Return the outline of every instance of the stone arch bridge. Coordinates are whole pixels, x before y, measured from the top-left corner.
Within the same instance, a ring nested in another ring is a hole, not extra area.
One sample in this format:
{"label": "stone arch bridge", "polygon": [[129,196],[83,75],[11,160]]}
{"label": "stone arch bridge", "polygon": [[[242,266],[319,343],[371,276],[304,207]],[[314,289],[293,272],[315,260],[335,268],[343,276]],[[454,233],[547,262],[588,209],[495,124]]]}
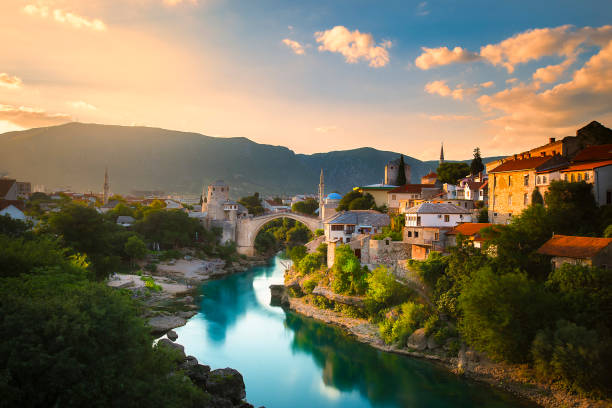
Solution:
{"label": "stone arch bridge", "polygon": [[306,215],[290,212],[279,212],[277,213],[267,214],[249,218],[242,218],[237,220],[236,231],[236,238],[237,250],[239,253],[251,256],[255,255],[254,241],[257,235],[263,226],[274,219],[287,218],[302,222],[313,234],[316,229],[323,229],[323,225],[319,217]]}

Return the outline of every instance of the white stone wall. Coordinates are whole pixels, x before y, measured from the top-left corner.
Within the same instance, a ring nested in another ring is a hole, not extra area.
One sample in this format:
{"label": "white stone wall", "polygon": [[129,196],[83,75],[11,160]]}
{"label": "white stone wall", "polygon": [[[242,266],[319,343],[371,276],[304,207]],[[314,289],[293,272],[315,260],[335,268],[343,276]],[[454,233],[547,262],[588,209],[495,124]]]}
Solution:
{"label": "white stone wall", "polygon": [[[425,227],[453,227],[459,224],[459,223],[472,222],[472,216],[469,214],[422,214],[406,213],[406,226],[410,226],[414,227],[418,226]],[[420,225],[418,225],[417,217],[420,217]],[[448,221],[445,220],[445,215],[448,215]]]}

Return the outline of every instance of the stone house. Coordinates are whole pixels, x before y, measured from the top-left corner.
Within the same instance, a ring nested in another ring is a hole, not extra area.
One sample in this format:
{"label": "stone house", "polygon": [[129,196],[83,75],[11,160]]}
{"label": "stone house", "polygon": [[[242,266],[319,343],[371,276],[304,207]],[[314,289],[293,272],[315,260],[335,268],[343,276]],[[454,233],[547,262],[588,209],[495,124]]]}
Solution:
{"label": "stone house", "polygon": [[403,242],[411,245],[411,259],[425,260],[431,251],[444,251],[446,242],[446,233],[459,224],[472,221],[472,216],[470,211],[452,204],[444,203],[426,203],[407,209],[405,215],[406,219],[405,226],[403,230]]}
{"label": "stone house", "polygon": [[526,154],[521,156],[515,155],[513,159],[507,160],[500,165],[490,170],[488,187],[489,191],[489,219],[496,223],[507,223],[512,217],[521,213],[531,202],[531,196],[536,187],[536,181],[537,173],[547,170],[561,169],[568,165],[567,159],[559,155],[553,156],[532,156]]}
{"label": "stone house", "polygon": [[612,160],[598,162],[574,164],[560,171],[562,179],[567,181],[576,182],[584,181],[593,185],[593,192],[596,201],[599,206],[612,204]]}
{"label": "stone house", "polygon": [[578,265],[593,266],[609,270],[612,270],[612,238],[602,238],[559,235],[555,235],[538,249],[537,253],[551,257],[551,262],[554,269],[555,269],[566,263]]}
{"label": "stone house", "polygon": [[390,220],[388,215],[372,210],[353,210],[349,211],[343,211],[324,221],[324,234],[328,243],[332,242],[349,243],[353,239],[359,235],[368,235],[380,233],[384,227],[390,225]]}
{"label": "stone house", "polygon": [[364,194],[368,193],[372,195],[374,199],[375,203],[377,207],[382,207],[383,205],[387,205],[387,193],[397,187],[396,185],[380,184],[374,184],[370,185],[357,187],[355,189]]}
{"label": "stone house", "polygon": [[482,244],[487,240],[481,236],[481,231],[484,229],[495,225],[491,223],[469,223],[463,223],[458,225],[446,233],[446,247],[456,246],[457,244],[456,237],[460,234],[472,243],[474,247],[478,248],[482,248]]}
{"label": "stone house", "polygon": [[[353,251],[362,264],[367,266],[372,269],[379,265],[383,264],[389,266],[397,266],[399,262],[411,258],[411,245],[401,241],[394,241],[388,237],[381,240],[372,239],[372,235],[360,234],[353,237],[351,241],[346,243]],[[335,251],[338,245],[343,245],[340,241],[328,243],[327,252],[327,267],[333,266],[335,259]]]}
{"label": "stone house", "polygon": [[[398,181],[400,162],[400,158],[393,160],[389,161],[385,167],[385,175],[384,184],[391,185],[399,185]],[[404,172],[405,178],[408,183],[411,181],[411,168],[408,164],[404,163]]]}

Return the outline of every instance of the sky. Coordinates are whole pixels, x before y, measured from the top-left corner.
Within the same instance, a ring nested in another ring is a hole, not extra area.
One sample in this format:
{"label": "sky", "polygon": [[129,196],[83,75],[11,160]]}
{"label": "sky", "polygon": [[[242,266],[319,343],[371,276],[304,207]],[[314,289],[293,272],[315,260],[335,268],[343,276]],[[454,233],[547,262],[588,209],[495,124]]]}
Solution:
{"label": "sky", "polygon": [[477,145],[485,156],[508,154],[546,143],[549,137],[573,136],[578,128],[595,119],[611,128],[612,124],[612,1],[601,0],[506,1],[502,2],[459,0],[398,1],[328,0],[290,1],[268,0],[1,0],[0,5],[0,132],[72,122],[149,126],[196,132],[217,137],[246,137],[258,143],[286,146],[300,154],[365,147],[395,151],[424,160],[437,159],[443,142],[446,159],[468,159]]}

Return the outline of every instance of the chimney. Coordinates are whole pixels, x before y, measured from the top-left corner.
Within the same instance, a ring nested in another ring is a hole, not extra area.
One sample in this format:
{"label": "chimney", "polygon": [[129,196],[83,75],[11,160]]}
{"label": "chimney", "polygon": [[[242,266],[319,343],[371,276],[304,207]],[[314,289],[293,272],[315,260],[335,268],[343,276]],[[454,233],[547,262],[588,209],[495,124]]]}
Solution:
{"label": "chimney", "polygon": [[554,137],[550,137],[552,138],[549,138],[549,143],[554,143],[556,139]]}

